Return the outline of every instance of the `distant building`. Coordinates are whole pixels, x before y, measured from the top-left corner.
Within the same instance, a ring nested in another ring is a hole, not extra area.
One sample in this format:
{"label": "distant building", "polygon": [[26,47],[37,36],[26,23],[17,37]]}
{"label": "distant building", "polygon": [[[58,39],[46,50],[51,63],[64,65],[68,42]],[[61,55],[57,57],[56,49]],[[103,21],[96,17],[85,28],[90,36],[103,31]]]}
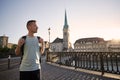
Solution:
{"label": "distant building", "polygon": [[79,52],[120,52],[120,40],[114,41],[116,40],[112,40],[106,41],[102,38],[96,37],[93,37],[89,38],[84,38],[76,40],[74,44],[74,51]]}
{"label": "distant building", "polygon": [[106,40],[105,42],[103,38],[96,37],[92,37],[90,38],[84,38],[76,40],[76,42],[74,44],[74,51],[83,52],[94,52],[92,51],[97,52],[102,52],[107,51],[106,47],[107,49]]}
{"label": "distant building", "polygon": [[108,51],[111,52],[120,52],[120,40],[112,40],[108,41],[107,45],[108,47]]}
{"label": "distant building", "polygon": [[51,50],[56,52],[65,51],[72,51],[72,47],[70,41],[69,27],[67,21],[67,15],[65,10],[65,18],[63,30],[63,39],[57,38],[50,44],[50,48]]}
{"label": "distant building", "polygon": [[12,46],[17,44],[9,43],[8,42],[9,37],[4,35],[2,36],[0,36],[0,45],[2,48],[6,47],[11,48],[14,47]]}
{"label": "distant building", "polygon": [[51,43],[50,49],[51,47],[52,51],[57,52],[63,51],[63,39],[57,38]]}
{"label": "distant building", "polygon": [[11,49],[13,46],[14,45],[15,45],[17,44],[9,43],[8,42],[7,47]]}
{"label": "distant building", "polygon": [[2,36],[0,36],[0,46],[4,48],[5,47],[7,47],[8,41],[8,37],[4,35]]}

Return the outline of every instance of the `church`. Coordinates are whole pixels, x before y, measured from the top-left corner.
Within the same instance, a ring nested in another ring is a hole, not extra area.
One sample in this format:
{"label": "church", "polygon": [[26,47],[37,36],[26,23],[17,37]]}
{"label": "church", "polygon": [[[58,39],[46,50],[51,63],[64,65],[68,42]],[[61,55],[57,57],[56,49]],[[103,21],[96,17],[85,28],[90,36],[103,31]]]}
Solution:
{"label": "church", "polygon": [[50,42],[50,47],[51,51],[56,52],[62,52],[60,51],[68,52],[73,50],[72,47],[70,40],[69,26],[67,20],[67,14],[65,10],[65,16],[63,30],[63,39],[57,37],[51,44]]}

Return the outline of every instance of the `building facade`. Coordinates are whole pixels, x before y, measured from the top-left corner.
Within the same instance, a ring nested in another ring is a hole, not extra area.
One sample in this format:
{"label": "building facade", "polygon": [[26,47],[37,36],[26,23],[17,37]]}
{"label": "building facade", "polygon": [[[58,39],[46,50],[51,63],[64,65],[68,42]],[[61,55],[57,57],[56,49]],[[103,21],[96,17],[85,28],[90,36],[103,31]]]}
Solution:
{"label": "building facade", "polygon": [[74,51],[79,52],[120,52],[120,41],[116,41],[118,42],[112,40],[106,41],[102,38],[96,37],[92,37],[90,38],[84,38],[76,40],[76,42],[74,44]]}
{"label": "building facade", "polygon": [[111,52],[120,52],[120,40],[111,40],[107,42],[108,51]]}
{"label": "building facade", "polygon": [[14,47],[12,46],[18,45],[13,43],[8,43],[8,41],[9,37],[4,35],[2,36],[0,36],[0,47],[4,48],[5,47],[10,48],[10,49]]}
{"label": "building facade", "polygon": [[106,46],[106,41],[102,38],[96,37],[92,37],[90,38],[84,38],[76,40],[76,42],[74,44],[74,51],[78,52],[76,51],[81,52],[94,52],[92,51],[97,52],[103,52],[108,50],[106,48],[107,44]]}
{"label": "building facade", "polygon": [[53,52],[59,52],[63,51],[63,39],[59,38],[56,38],[51,44],[50,48],[51,48]]}
{"label": "building facade", "polygon": [[2,36],[0,36],[0,46],[4,48],[5,47],[7,47],[8,41],[8,37],[4,35]]}

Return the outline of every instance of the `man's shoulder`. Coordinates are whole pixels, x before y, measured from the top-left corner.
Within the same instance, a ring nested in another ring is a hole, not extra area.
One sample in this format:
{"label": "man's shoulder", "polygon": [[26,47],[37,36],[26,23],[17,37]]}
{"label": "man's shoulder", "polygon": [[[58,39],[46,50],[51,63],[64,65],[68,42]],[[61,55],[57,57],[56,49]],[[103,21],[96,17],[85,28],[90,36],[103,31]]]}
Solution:
{"label": "man's shoulder", "polygon": [[21,37],[22,39],[26,39],[27,35],[25,35]]}
{"label": "man's shoulder", "polygon": [[38,40],[40,39],[40,36],[37,36]]}
{"label": "man's shoulder", "polygon": [[[19,38],[21,39],[25,39],[26,41],[27,35],[24,35]],[[33,36],[39,40],[41,37],[39,36]]]}
{"label": "man's shoulder", "polygon": [[21,39],[26,39],[27,35],[24,35],[19,38]]}

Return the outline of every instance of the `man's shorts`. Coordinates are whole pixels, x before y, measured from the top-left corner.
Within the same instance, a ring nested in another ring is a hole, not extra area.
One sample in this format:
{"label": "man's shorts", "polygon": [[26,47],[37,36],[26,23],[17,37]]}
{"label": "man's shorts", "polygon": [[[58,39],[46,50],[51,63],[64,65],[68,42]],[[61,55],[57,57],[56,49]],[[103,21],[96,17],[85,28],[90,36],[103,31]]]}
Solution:
{"label": "man's shorts", "polygon": [[34,71],[20,71],[20,80],[40,80],[40,70],[36,70]]}

